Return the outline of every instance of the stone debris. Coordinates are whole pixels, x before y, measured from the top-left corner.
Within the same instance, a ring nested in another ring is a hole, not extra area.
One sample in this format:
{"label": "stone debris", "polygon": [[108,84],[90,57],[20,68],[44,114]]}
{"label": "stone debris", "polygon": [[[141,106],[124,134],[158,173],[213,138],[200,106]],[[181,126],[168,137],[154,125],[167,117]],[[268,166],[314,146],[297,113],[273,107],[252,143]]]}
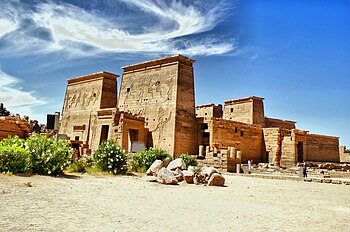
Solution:
{"label": "stone debris", "polygon": [[159,171],[163,166],[163,162],[160,160],[155,160],[153,163],[146,172],[147,175],[152,176],[156,176]]}
{"label": "stone debris", "polygon": [[208,181],[208,185],[211,186],[223,186],[225,182],[225,179],[221,174],[217,173],[213,173],[210,177]]}
{"label": "stone debris", "polygon": [[187,170],[183,170],[185,171],[182,171],[184,179],[186,183],[191,184],[193,183],[194,173],[194,172]]}
{"label": "stone debris", "polygon": [[211,175],[215,173],[219,173],[219,171],[213,167],[204,167],[201,172],[201,176],[202,175],[205,177],[207,181],[210,179]]}
{"label": "stone debris", "polygon": [[178,184],[178,182],[174,174],[168,169],[163,167],[163,169],[162,167],[158,173],[157,177],[157,181],[162,184]]}
{"label": "stone debris", "polygon": [[184,177],[183,176],[183,171],[182,173],[181,169],[177,168],[175,171],[171,171],[174,175],[178,182],[179,182],[183,181]]}
{"label": "stone debris", "polygon": [[[179,158],[170,162],[166,161],[156,160],[147,171],[144,179],[149,182],[158,182],[162,184],[177,184],[180,182],[184,181],[189,184],[195,184],[197,185],[202,184],[212,186],[223,186],[225,182],[225,179],[219,171],[215,168],[206,166],[202,168],[193,166],[189,166],[187,171],[185,168],[186,166],[183,159]],[[163,165],[169,162],[169,165]]]}
{"label": "stone debris", "polygon": [[178,168],[182,170],[186,170],[186,165],[183,159],[182,158],[178,158],[170,162],[168,166],[167,165],[167,169],[174,171],[175,170]]}
{"label": "stone debris", "polygon": [[172,158],[168,157],[164,159],[163,162],[163,167],[167,167],[171,161],[171,159]]}

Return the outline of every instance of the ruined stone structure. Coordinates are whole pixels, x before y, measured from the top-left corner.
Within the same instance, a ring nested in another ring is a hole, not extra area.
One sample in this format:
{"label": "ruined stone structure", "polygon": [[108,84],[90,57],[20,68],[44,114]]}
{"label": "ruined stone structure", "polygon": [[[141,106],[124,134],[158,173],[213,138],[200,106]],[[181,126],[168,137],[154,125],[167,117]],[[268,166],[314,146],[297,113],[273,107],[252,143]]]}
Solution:
{"label": "ruined stone structure", "polygon": [[[206,152],[214,154],[209,154],[210,159],[215,163],[208,163],[213,164],[221,162],[222,166],[226,165],[229,158],[226,154],[229,147],[233,147],[238,150],[242,151],[243,155],[241,161],[245,163],[249,160],[256,162],[267,162],[285,166],[291,166],[298,162],[309,161],[318,161],[339,162],[339,141],[338,137],[327,136],[311,134],[304,130],[299,130],[295,128],[295,122],[284,120],[265,117],[264,113],[263,98],[253,96],[250,97],[225,101],[222,118],[204,117],[197,117],[198,129],[198,143],[207,147]],[[207,108],[211,111],[213,105],[209,105],[197,106],[198,115],[206,110],[202,108]]]}
{"label": "ruined stone structure", "polygon": [[23,119],[18,117],[4,116],[0,116],[0,140],[4,139],[10,136],[18,136],[21,138],[27,138],[30,131],[30,123],[27,119]]}
{"label": "ruined stone structure", "polygon": [[225,101],[223,109],[222,105],[207,104],[195,107],[193,63],[196,61],[180,55],[167,57],[123,67],[124,71],[118,99],[116,84],[117,75],[105,72],[97,73],[68,80],[68,84],[62,112],[60,134],[66,134],[73,145],[82,152],[88,153],[95,149],[105,139],[115,139],[126,151],[133,151],[143,147],[157,147],[167,150],[170,154],[175,155],[182,153],[197,154],[205,161],[217,163],[224,167],[237,161],[233,153],[240,150],[240,161],[268,162],[286,166],[293,165],[304,160],[311,161],[326,161],[339,162],[339,143],[337,137],[309,134],[307,131],[296,129],[296,122],[265,117],[264,110],[263,98],[255,96]]}

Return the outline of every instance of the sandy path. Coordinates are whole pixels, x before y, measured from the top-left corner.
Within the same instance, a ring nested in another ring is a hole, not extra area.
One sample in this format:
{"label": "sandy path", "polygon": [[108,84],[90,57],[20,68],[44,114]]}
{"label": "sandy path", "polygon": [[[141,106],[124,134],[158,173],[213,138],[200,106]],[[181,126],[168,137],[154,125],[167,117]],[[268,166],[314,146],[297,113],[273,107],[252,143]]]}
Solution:
{"label": "sandy path", "polygon": [[[226,176],[226,187],[213,187],[188,185],[182,182],[180,186],[168,186],[146,182],[138,177],[121,177],[81,175],[79,179],[57,178],[45,176],[24,177],[0,175],[0,231],[215,231],[350,231],[350,186],[278,180],[270,180],[244,177],[240,176]],[[34,187],[27,187],[23,184],[30,181]]]}

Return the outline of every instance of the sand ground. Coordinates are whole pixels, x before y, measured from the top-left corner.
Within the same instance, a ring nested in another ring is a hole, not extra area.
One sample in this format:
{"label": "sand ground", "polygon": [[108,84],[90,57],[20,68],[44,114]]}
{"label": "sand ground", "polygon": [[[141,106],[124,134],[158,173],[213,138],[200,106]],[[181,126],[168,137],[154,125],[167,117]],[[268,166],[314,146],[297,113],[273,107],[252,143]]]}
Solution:
{"label": "sand ground", "polygon": [[[124,176],[78,175],[74,178],[69,178],[42,176],[35,176],[29,177],[0,175],[0,231],[350,231],[350,185],[339,185],[253,178],[249,178],[242,176],[225,175],[227,187],[214,187],[190,185],[183,183],[177,186],[169,186],[146,182],[140,177]],[[32,187],[25,186],[26,182],[31,182]]]}

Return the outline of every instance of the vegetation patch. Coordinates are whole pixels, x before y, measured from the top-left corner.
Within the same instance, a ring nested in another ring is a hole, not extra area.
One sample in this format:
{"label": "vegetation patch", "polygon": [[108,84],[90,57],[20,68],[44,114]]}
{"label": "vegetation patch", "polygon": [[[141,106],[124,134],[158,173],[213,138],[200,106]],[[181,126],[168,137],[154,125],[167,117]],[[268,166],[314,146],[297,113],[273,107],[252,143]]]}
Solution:
{"label": "vegetation patch", "polygon": [[197,166],[198,164],[198,163],[195,157],[186,153],[183,153],[178,156],[176,157],[178,158],[182,158],[184,161],[186,165],[186,167],[191,166]]}
{"label": "vegetation patch", "polygon": [[146,172],[147,170],[152,164],[156,159],[164,161],[163,160],[168,157],[171,159],[171,156],[164,150],[157,148],[151,148],[147,149],[141,150],[136,153],[132,155],[131,159],[130,164],[132,170],[138,172]]}
{"label": "vegetation patch", "polygon": [[125,155],[125,151],[118,145],[117,145],[115,141],[110,140],[108,141],[103,141],[101,145],[96,149],[94,153],[94,157],[96,164],[97,167],[106,172],[116,174],[114,175],[121,174],[126,174],[127,170],[127,156]]}

